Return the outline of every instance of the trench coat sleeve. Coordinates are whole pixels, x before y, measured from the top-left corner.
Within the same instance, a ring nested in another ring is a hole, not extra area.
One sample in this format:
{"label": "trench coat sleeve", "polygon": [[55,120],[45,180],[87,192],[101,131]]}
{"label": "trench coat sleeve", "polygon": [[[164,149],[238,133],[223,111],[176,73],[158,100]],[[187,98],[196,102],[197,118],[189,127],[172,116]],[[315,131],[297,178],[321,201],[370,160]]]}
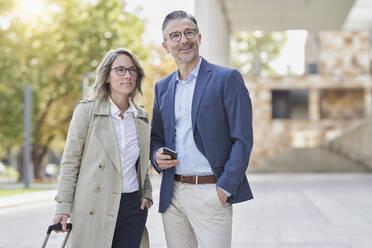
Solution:
{"label": "trench coat sleeve", "polygon": [[[145,169],[146,171],[145,179],[143,185],[142,191],[143,191],[142,197],[149,199],[151,204],[153,203],[152,194],[152,186],[149,175],[149,167],[150,163],[146,164],[143,162],[141,169]],[[141,115],[140,119],[147,124],[145,125],[149,127],[148,128],[150,131],[150,126],[148,126],[148,115],[147,111],[142,107],[144,106],[139,106],[140,115]],[[149,140],[146,139],[145,145],[146,147],[145,151],[149,152],[147,149],[149,148]],[[145,133],[139,134],[147,137],[145,134],[146,131],[143,132]],[[146,153],[144,150],[143,152],[146,154]]]}
{"label": "trench coat sleeve", "polygon": [[70,214],[72,209],[73,197],[80,167],[80,164],[89,127],[92,108],[93,103],[79,103],[75,109],[68,132],[64,151],[61,162],[61,170],[59,176],[58,183],[57,194],[55,199],[57,203],[56,210],[56,214]]}
{"label": "trench coat sleeve", "polygon": [[147,228],[145,226],[144,232],[142,236],[141,241],[140,248],[148,248],[150,247],[149,242],[149,236]]}
{"label": "trench coat sleeve", "polygon": [[147,198],[147,199],[151,200],[151,204],[153,202],[152,195],[152,186],[149,175],[148,170],[147,168],[147,171],[144,183],[143,190],[143,197]]}

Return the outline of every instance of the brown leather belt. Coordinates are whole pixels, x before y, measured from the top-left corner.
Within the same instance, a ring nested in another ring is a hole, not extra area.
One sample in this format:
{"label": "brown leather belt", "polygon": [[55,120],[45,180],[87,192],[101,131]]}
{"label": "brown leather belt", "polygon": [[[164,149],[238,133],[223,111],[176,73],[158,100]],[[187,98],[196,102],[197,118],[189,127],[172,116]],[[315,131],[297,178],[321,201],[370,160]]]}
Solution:
{"label": "brown leather belt", "polygon": [[214,175],[200,176],[184,176],[175,174],[175,180],[179,182],[191,184],[214,184],[216,183],[216,179]]}

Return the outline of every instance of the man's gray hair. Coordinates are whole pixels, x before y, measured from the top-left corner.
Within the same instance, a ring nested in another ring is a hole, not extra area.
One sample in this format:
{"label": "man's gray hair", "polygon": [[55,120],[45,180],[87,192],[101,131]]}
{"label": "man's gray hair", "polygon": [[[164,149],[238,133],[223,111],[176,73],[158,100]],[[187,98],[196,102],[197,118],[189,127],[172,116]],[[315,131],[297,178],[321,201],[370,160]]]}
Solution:
{"label": "man's gray hair", "polygon": [[163,37],[164,35],[164,31],[166,27],[171,20],[177,19],[181,19],[186,18],[193,22],[195,26],[197,34],[199,31],[198,27],[197,22],[194,16],[184,11],[180,10],[177,11],[174,11],[168,14],[165,18],[163,22],[162,27]]}

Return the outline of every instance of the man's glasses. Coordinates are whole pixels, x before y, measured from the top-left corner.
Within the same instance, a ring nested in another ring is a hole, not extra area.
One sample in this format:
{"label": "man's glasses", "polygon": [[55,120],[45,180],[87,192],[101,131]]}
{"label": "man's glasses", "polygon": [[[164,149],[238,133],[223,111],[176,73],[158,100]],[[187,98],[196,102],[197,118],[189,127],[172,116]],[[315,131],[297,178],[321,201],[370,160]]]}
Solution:
{"label": "man's glasses", "polygon": [[[182,38],[182,33],[178,31],[174,31],[176,32],[173,32],[168,35],[170,39],[174,42],[179,42]],[[194,38],[197,32],[196,29],[186,29],[183,33],[183,34],[187,39],[191,39]]]}
{"label": "man's glasses", "polygon": [[119,66],[114,68],[110,69],[112,70],[116,70],[115,71],[118,76],[124,76],[127,72],[128,71],[131,76],[136,76],[138,72],[137,68],[133,66],[129,68],[127,68],[123,66]]}

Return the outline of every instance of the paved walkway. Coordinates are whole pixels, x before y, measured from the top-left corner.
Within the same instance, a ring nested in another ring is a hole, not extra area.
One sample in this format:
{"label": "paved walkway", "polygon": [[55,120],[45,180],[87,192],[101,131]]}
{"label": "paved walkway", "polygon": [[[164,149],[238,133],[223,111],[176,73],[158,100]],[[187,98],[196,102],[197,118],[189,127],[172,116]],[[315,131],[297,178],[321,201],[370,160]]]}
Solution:
{"label": "paved walkway", "polygon": [[[256,199],[247,202],[234,205],[233,234],[233,248],[363,248],[372,248],[372,174],[250,174],[249,179]],[[28,195],[35,195],[34,200],[25,201],[25,196],[15,196],[19,201],[20,207],[14,207],[14,202],[7,207],[5,205],[11,198],[0,197],[0,248],[14,248],[39,247],[46,227],[54,210],[54,205],[50,199],[53,198],[55,191],[43,191],[44,198],[34,192]],[[160,177],[152,176],[154,191],[155,206],[150,209],[147,226],[149,230],[151,247],[155,248],[166,247],[160,215],[157,211]],[[30,228],[23,228],[21,223],[27,223]],[[56,240],[52,237],[51,248]],[[22,241],[17,241],[17,237],[23,237]]]}
{"label": "paved walkway", "polygon": [[43,202],[50,202],[50,200],[54,198],[56,194],[56,190],[44,190],[46,191],[34,192],[30,193],[20,194],[9,196],[0,197],[0,209],[4,208],[8,208],[18,206],[31,204]]}

